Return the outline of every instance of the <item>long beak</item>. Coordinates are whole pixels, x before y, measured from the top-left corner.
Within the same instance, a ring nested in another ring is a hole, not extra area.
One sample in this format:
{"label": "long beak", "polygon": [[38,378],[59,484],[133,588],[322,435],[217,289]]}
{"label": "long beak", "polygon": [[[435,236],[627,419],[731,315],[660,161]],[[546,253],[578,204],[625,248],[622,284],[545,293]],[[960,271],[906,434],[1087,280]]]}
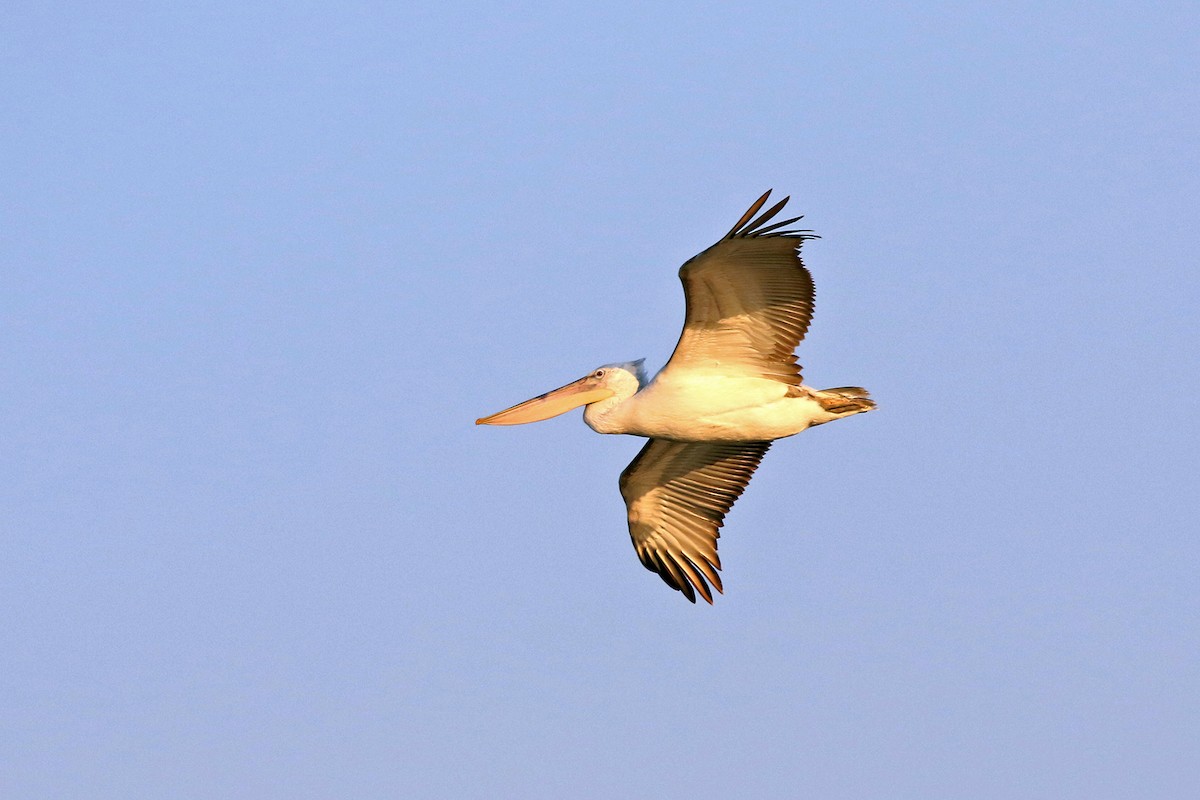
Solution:
{"label": "long beak", "polygon": [[499,425],[515,425],[544,420],[561,414],[580,406],[608,398],[615,394],[612,390],[598,385],[592,378],[588,376],[565,386],[486,417],[475,420],[476,424]]}

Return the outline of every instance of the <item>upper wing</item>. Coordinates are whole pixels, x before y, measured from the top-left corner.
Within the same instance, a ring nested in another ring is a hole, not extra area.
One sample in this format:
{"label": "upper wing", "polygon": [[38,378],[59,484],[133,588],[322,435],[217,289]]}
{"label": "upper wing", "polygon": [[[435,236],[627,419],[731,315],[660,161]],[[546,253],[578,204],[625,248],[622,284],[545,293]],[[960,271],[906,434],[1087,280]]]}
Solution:
{"label": "upper wing", "polygon": [[684,442],[652,438],[620,476],[620,489],[627,506],[630,535],[642,563],[694,603],[696,590],[711,605],[712,597],[708,582],[719,591],[724,591],[717,571],[720,567],[716,541],[725,515],[741,494],[771,443],[767,442]]}
{"label": "upper wing", "polygon": [[769,196],[769,191],[756,201],[725,238],[685,263],[679,271],[686,298],[685,325],[674,352],[663,372],[720,367],[721,372],[765,377],[799,387],[801,381],[800,368],[793,353],[809,327],[813,309],[814,289],[812,278],[799,257],[799,249],[804,239],[817,238],[809,231],[785,229],[800,217],[766,225],[787,203],[787,197],[750,222]]}

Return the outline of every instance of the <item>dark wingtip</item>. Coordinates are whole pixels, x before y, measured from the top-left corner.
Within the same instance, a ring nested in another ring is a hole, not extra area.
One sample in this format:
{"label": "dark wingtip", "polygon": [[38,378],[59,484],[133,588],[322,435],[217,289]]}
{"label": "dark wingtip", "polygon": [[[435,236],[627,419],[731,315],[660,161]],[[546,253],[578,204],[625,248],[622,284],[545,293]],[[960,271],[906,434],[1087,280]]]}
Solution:
{"label": "dark wingtip", "polygon": [[787,196],[758,217],[752,222],[747,225],[740,235],[747,236],[756,235],[757,228],[758,229],[776,215],[787,203],[791,197]]}
{"label": "dark wingtip", "polygon": [[762,196],[757,199],[738,221],[724,238],[725,239],[733,238],[739,231],[759,210],[763,206],[773,190],[769,188]]}
{"label": "dark wingtip", "polygon": [[786,205],[790,200],[790,195],[775,204],[756,218],[754,218],[772,192],[768,190],[746,212],[724,238],[726,240],[734,238],[782,237],[800,239],[800,240],[818,238],[812,231],[788,229],[787,227],[803,218],[803,215],[767,225]]}

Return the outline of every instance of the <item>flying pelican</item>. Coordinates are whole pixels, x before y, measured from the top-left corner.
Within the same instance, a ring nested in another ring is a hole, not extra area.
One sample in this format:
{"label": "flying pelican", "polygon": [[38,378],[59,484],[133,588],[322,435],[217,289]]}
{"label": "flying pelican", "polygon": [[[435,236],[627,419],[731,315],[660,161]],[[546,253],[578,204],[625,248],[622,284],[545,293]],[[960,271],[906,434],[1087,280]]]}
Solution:
{"label": "flying pelican", "polygon": [[804,239],[816,238],[811,231],[788,229],[802,216],[767,225],[789,201],[787,197],[754,219],[770,195],[768,189],[721,240],[685,263],[679,271],[686,299],[685,325],[671,358],[649,382],[641,361],[605,364],[572,383],[476,421],[488,425],[514,425],[544,420],[584,405],[583,421],[597,433],[643,436],[650,439],[621,475],[618,484],[627,507],[630,536],[642,564],[695,604],[697,593],[712,604],[710,585],[723,593],[716,543],[725,518],[774,440],[791,436],[814,426],[876,408],[867,391],[859,386],[817,390],[804,384],[794,351],[807,332],[812,315],[814,292],[812,277],[798,255]]}

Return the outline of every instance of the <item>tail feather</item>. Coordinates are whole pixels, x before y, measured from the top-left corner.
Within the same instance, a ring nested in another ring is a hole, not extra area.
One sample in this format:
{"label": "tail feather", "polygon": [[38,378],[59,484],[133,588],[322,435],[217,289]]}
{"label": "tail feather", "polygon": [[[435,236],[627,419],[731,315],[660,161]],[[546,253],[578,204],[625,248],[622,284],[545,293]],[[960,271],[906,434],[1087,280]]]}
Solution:
{"label": "tail feather", "polygon": [[816,399],[826,411],[843,416],[869,411],[876,408],[876,403],[871,399],[868,391],[861,387],[837,387],[822,390],[816,393]]}
{"label": "tail feather", "polygon": [[869,391],[861,387],[850,386],[848,387],[840,387],[824,389],[822,392],[827,393],[833,393],[856,399],[866,399],[870,397]]}

